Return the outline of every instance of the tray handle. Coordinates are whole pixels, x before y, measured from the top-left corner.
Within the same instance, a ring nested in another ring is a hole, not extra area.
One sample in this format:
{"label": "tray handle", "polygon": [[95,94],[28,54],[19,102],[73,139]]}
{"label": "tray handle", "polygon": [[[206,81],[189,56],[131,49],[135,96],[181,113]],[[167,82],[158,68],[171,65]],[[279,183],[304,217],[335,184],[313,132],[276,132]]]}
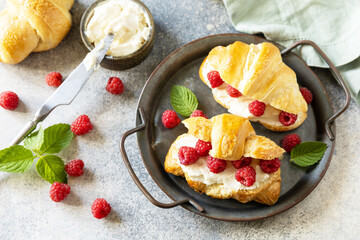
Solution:
{"label": "tray handle", "polygon": [[321,56],[329,66],[330,67],[330,71],[335,79],[336,79],[345,92],[346,98],[345,105],[341,108],[328,119],[325,124],[325,129],[328,136],[332,142],[335,138],[331,128],[336,118],[338,118],[349,106],[351,99],[349,90],[346,85],[342,77],[337,69],[331,61],[326,55],[320,48],[320,47],[313,42],[309,40],[302,40],[297,42],[296,42],[287,48],[282,51],[281,50],[281,55],[285,55],[286,54],[295,48],[301,45],[309,45],[313,47],[316,51],[317,53],[321,55]]}
{"label": "tray handle", "polygon": [[203,212],[204,208],[199,204],[195,201],[189,198],[185,198],[180,200],[175,201],[171,203],[163,203],[156,200],[146,189],[140,181],[133,170],[133,169],[128,158],[125,148],[125,141],[128,136],[134,133],[144,129],[146,128],[147,122],[145,116],[143,108],[139,108],[139,111],[141,119],[142,124],[124,133],[121,139],[120,144],[120,149],[122,157],[123,160],[127,169],[127,170],[135,183],[148,200],[153,204],[158,207],[163,208],[172,208],[182,204],[189,203],[195,207],[199,212]]}

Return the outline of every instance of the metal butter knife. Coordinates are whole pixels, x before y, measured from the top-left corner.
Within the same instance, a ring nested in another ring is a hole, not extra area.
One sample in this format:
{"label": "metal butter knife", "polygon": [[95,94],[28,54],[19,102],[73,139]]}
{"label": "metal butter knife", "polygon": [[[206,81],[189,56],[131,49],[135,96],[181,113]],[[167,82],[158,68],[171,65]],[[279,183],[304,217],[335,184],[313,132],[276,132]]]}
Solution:
{"label": "metal butter knife", "polygon": [[90,77],[94,71],[95,71],[106,54],[114,38],[114,34],[109,34],[92,50],[78,66],[68,77],[57,89],[45,102],[35,114],[34,119],[28,122],[25,126],[19,133],[17,137],[12,141],[11,146],[19,143],[27,136],[36,129],[37,124],[45,119],[50,113],[54,109],[58,106],[63,105],[69,105],[77,95],[80,91],[85,83]]}

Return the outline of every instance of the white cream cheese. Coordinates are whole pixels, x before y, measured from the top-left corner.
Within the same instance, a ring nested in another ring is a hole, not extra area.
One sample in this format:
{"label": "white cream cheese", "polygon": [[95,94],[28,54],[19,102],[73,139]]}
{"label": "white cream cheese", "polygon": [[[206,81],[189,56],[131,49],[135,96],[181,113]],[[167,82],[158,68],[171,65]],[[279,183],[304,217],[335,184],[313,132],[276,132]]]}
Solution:
{"label": "white cream cheese", "polygon": [[142,45],[146,42],[149,37],[151,28],[149,16],[141,6],[130,0],[108,0],[99,5],[94,9],[94,13],[86,27],[85,34],[89,41],[94,43],[95,47],[104,37],[110,33],[114,33],[115,37],[111,45],[107,54],[114,56],[124,56],[132,53],[141,48]]}
{"label": "white cream cheese", "polygon": [[207,73],[215,70],[211,65],[206,62],[204,65],[202,70],[203,78],[207,83],[207,84],[212,90],[214,96],[227,107],[229,112],[233,114],[247,118],[251,121],[260,121],[265,122],[274,126],[284,126],[279,122],[279,117],[281,110],[275,108],[268,104],[266,104],[265,112],[261,117],[257,117],[250,113],[248,106],[254,99],[247,97],[243,95],[237,98],[230,97],[227,92],[227,88],[228,84],[224,82],[222,85],[216,88],[212,88],[209,81],[207,77]]}
{"label": "white cream cheese", "polygon": [[[230,161],[227,161],[227,165],[226,169],[222,172],[217,174],[210,172],[207,166],[206,161],[206,157],[200,157],[196,163],[186,166],[181,164],[178,157],[178,151],[172,157],[176,159],[184,172],[186,172],[190,178],[194,181],[201,182],[208,185],[215,184],[223,184],[223,187],[230,189],[232,191],[237,191],[241,189],[254,189],[258,187],[264,181],[269,178],[269,174],[263,172],[258,164],[258,160],[253,159],[251,166],[255,169],[256,173],[256,182],[252,186],[248,187],[243,185],[235,179],[235,174],[237,170],[233,166]],[[196,143],[198,139],[191,135],[188,135],[176,141],[176,147],[179,148],[183,146],[195,147]]]}
{"label": "white cream cheese", "polygon": [[99,66],[99,62],[97,65],[97,61],[95,53],[99,51],[105,47],[105,43],[103,39],[96,45],[96,46],[92,51],[87,54],[83,62],[85,65],[86,70],[88,71],[93,68],[94,68],[95,71]]}

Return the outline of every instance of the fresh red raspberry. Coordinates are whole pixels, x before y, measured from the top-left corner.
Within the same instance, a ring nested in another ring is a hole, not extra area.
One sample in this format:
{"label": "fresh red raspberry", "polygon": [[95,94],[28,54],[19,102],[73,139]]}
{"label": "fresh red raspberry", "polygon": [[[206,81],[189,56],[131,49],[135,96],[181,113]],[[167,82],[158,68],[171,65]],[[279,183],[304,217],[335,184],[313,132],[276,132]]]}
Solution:
{"label": "fresh red raspberry", "polygon": [[81,135],[85,134],[89,132],[93,129],[93,127],[88,116],[86,115],[81,115],[71,124],[71,128],[72,132],[76,134],[77,135]]}
{"label": "fresh red raspberry", "polygon": [[256,179],[256,172],[253,167],[249,166],[246,166],[236,171],[235,175],[235,179],[243,185],[247,187],[253,186],[252,185],[255,183]]}
{"label": "fresh red raspberry", "polygon": [[53,201],[58,202],[63,201],[70,192],[71,189],[70,186],[64,183],[54,182],[51,187],[50,190],[49,195],[50,193],[50,197]]}
{"label": "fresh red raspberry", "polygon": [[285,126],[289,126],[295,123],[297,119],[297,115],[296,114],[292,114],[284,111],[282,111],[279,116],[279,120],[281,124]]}
{"label": "fresh red raspberry", "polygon": [[311,91],[304,87],[301,87],[300,90],[301,93],[307,103],[310,104],[312,102],[313,98]]}
{"label": "fresh red raspberry", "polygon": [[211,142],[206,142],[199,139],[196,144],[195,147],[196,150],[199,156],[207,156],[209,152],[212,148]]}
{"label": "fresh red raspberry", "polygon": [[250,157],[243,157],[239,160],[235,161],[231,161],[231,162],[234,167],[234,168],[239,169],[250,165],[252,161],[252,158]]}
{"label": "fresh red raspberry", "polygon": [[9,110],[13,110],[17,108],[19,101],[19,99],[16,93],[9,91],[5,91],[0,94],[0,106],[4,108],[5,109]]}
{"label": "fresh red raspberry", "polygon": [[196,110],[189,116],[192,117],[203,117],[207,119],[209,118],[200,110]]}
{"label": "fresh red raspberry", "polygon": [[237,98],[243,95],[242,94],[242,93],[235,88],[234,88],[230,85],[228,85],[226,90],[227,90],[228,95],[233,98]]}
{"label": "fresh red raspberry", "polygon": [[109,214],[111,210],[111,206],[110,205],[105,199],[101,198],[96,198],[98,199],[95,199],[92,205],[91,209],[92,213],[95,218],[100,219],[105,217]]}
{"label": "fresh red raspberry", "polygon": [[208,73],[207,72],[207,77],[209,81],[212,88],[214,88],[218,87],[223,84],[223,80],[222,80],[218,71],[212,71]]}
{"label": "fresh red raspberry", "polygon": [[262,171],[266,173],[272,173],[277,171],[280,167],[281,163],[279,159],[277,158],[276,158],[272,160],[260,160],[260,161],[259,165]]}
{"label": "fresh red raspberry", "polygon": [[65,171],[66,171],[68,175],[77,177],[83,175],[84,171],[83,169],[84,165],[84,163],[83,161],[79,159],[76,159],[69,162],[65,165]]}
{"label": "fresh red raspberry", "polygon": [[222,172],[226,169],[227,163],[226,161],[221,159],[215,158],[209,155],[207,159],[207,166],[210,171],[210,172],[214,173],[218,173]]}
{"label": "fresh red raspberry", "polygon": [[266,104],[257,100],[256,100],[252,102],[248,105],[248,108],[251,114],[252,114],[257,117],[259,117],[263,115],[265,111],[266,105]]}
{"label": "fresh red raspberry", "polygon": [[291,153],[291,150],[297,145],[301,143],[301,139],[295,132],[294,134],[290,134],[285,136],[282,140],[281,144],[283,149],[287,150],[286,151],[286,152]]}
{"label": "fresh red raspberry", "polygon": [[167,110],[163,112],[162,117],[162,121],[163,125],[167,128],[173,128],[177,126],[181,121],[179,117],[177,115],[175,111],[171,110]]}
{"label": "fresh red raspberry", "polygon": [[186,166],[189,165],[194,164],[199,158],[199,156],[195,148],[184,146],[179,149],[178,156],[181,164]]}
{"label": "fresh red raspberry", "polygon": [[55,87],[59,87],[62,83],[62,77],[63,79],[62,75],[58,72],[53,72],[49,73],[46,77],[45,80],[49,87],[50,86]]}
{"label": "fresh red raspberry", "polygon": [[117,95],[122,94],[124,91],[124,85],[122,81],[119,78],[115,77],[110,77],[107,84],[106,89],[109,93]]}

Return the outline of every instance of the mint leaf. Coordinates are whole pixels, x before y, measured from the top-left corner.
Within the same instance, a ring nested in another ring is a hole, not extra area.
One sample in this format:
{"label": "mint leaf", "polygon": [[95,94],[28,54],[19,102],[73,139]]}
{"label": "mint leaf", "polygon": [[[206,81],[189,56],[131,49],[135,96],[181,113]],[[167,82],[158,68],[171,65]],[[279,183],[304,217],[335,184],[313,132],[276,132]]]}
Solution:
{"label": "mint leaf", "polygon": [[70,125],[66,124],[57,124],[51,126],[44,130],[44,137],[43,135],[44,140],[39,150],[40,153],[43,154],[45,153],[48,154],[58,153],[59,152],[69,144],[73,138],[73,134],[71,130]]}
{"label": "mint leaf", "polygon": [[67,176],[64,167],[64,162],[58,157],[54,155],[45,155],[40,158],[37,163],[36,166],[37,171],[40,176],[45,180],[52,184],[56,181],[56,182],[67,183]]}
{"label": "mint leaf", "polygon": [[321,160],[327,148],[327,144],[320,142],[304,142],[294,147],[291,152],[291,157],[290,161],[294,163],[299,166],[304,167],[310,166],[316,163]]}
{"label": "mint leaf", "polygon": [[171,104],[173,108],[174,108],[176,112],[185,117],[189,117],[190,116],[192,112],[196,110],[198,106],[198,102],[196,97],[194,93],[186,87],[178,85],[174,85],[171,90],[170,97]]}
{"label": "mint leaf", "polygon": [[22,172],[20,173],[27,171],[31,166],[35,157],[36,156],[33,156],[32,152],[24,147],[19,145],[15,145],[0,151],[0,171],[7,172],[11,172],[13,173],[18,172]]}
{"label": "mint leaf", "polygon": [[28,149],[32,150],[37,153],[39,153],[41,147],[44,141],[44,131],[41,126],[40,129],[37,131],[29,135],[24,141],[24,147]]}

